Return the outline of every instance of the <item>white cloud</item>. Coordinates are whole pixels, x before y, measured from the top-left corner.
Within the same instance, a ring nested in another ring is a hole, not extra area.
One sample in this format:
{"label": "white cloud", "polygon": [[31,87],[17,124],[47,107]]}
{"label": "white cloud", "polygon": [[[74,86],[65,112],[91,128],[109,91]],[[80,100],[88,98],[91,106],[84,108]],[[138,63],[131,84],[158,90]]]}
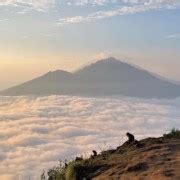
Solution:
{"label": "white cloud", "polygon": [[169,35],[165,38],[170,39],[175,39],[180,38],[180,33],[178,33],[176,34]]}
{"label": "white cloud", "polygon": [[[29,11],[30,10],[45,11],[52,8],[52,7],[55,8],[62,5],[75,5],[77,6],[82,5],[80,6],[89,5],[96,5],[98,6],[115,4],[125,8],[139,8],[135,6],[143,6],[145,9],[145,10],[150,9],[154,6],[154,8],[175,8],[180,5],[180,4],[179,0],[0,0],[0,6],[9,6],[20,7],[22,8],[22,12],[21,10],[20,13],[24,13]],[[113,10],[115,11],[122,11],[119,9],[120,8]],[[148,8],[146,9],[146,7],[150,7]]]}
{"label": "white cloud", "polygon": [[9,20],[10,19],[0,19],[0,22],[5,22]]}
{"label": "white cloud", "polygon": [[22,12],[28,11],[29,9],[33,9],[39,11],[44,11],[51,7],[56,1],[54,0],[1,0],[0,2],[0,6],[9,6],[20,7],[24,10]]}
{"label": "white cloud", "polygon": [[[26,179],[30,176],[32,180],[39,179],[39,175],[43,170],[56,165],[59,159],[70,158],[78,154],[87,154],[93,149],[99,150],[104,149],[110,146],[117,146],[125,140],[125,133],[129,131],[135,134],[138,139],[149,136],[159,136],[163,133],[173,127],[180,128],[179,120],[180,116],[179,108],[180,104],[180,99],[170,100],[148,100],[129,98],[87,98],[63,96],[31,97],[4,97],[0,96],[0,169],[0,179],[5,179],[22,180]],[[103,145],[105,141],[109,145]]]}
{"label": "white cloud", "polygon": [[24,7],[26,6],[31,7],[37,10],[46,9],[47,9],[53,5],[64,5],[62,4],[71,5],[101,5],[109,3],[114,3],[117,1],[103,0],[0,0],[0,6],[16,6]]}
{"label": "white cloud", "polygon": [[180,1],[178,0],[171,0],[173,1],[165,0],[141,0],[143,1],[137,0],[123,0],[119,1],[114,1],[120,3],[124,2],[125,4],[118,7],[113,10],[100,11],[93,13],[90,14],[86,16],[76,16],[72,17],[60,18],[57,24],[59,26],[63,26],[69,24],[79,23],[88,22],[95,20],[107,18],[129,14],[133,14],[137,13],[142,12],[153,10],[173,9],[179,8],[180,6]]}

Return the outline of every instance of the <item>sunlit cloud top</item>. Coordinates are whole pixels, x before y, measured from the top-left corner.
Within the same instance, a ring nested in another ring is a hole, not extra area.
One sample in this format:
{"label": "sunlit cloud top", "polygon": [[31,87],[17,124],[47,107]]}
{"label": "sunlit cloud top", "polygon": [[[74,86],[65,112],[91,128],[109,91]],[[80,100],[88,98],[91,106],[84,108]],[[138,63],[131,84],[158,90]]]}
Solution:
{"label": "sunlit cloud top", "polygon": [[[58,96],[32,97],[0,97],[0,145],[1,149],[0,154],[0,180],[11,174],[10,180],[37,180],[44,169],[48,169],[57,164],[59,159],[63,160],[72,158],[79,155],[87,156],[94,149],[99,151],[99,146],[105,150],[109,147],[116,147],[126,141],[125,134],[129,130],[139,138],[160,136],[173,127],[180,128],[179,118],[180,114],[179,108],[180,103],[180,99],[168,100],[150,100],[130,98],[104,98],[86,98],[80,97]],[[106,146],[102,145],[106,142]]]}

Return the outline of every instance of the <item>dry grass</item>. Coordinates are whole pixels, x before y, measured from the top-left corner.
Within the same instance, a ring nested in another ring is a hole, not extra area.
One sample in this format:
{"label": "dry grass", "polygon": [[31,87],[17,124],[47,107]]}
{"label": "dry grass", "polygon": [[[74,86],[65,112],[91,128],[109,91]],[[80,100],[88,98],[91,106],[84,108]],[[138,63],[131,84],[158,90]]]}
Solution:
{"label": "dry grass", "polygon": [[[83,159],[77,162],[73,161],[68,164],[67,168],[62,167],[63,171],[60,170],[58,171],[65,176],[62,177],[57,174],[58,180],[67,180],[76,179],[80,180],[82,179],[86,180],[90,179],[99,180],[117,180],[115,179],[128,180],[136,179],[138,180],[142,179],[155,180],[180,180],[180,150],[179,131],[173,129],[171,132],[165,135],[161,138],[149,138],[130,144],[125,144],[117,148],[118,149],[104,151],[100,154],[94,157],[84,160]],[[57,171],[52,173],[56,173]]]}

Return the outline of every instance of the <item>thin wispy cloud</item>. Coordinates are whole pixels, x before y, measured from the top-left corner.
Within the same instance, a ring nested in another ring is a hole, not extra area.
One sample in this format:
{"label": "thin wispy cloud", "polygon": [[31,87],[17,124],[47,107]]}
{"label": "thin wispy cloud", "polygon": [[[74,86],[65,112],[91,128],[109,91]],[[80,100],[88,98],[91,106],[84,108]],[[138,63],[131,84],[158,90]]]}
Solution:
{"label": "thin wispy cloud", "polygon": [[21,39],[29,39],[29,36],[23,35],[25,36],[20,36]]}
{"label": "thin wispy cloud", "polygon": [[10,20],[8,19],[0,19],[0,22],[4,22]]}
{"label": "thin wispy cloud", "polygon": [[175,39],[180,38],[180,33],[176,33],[178,34],[172,34],[167,36],[166,38],[169,39]]}
{"label": "thin wispy cloud", "polygon": [[44,11],[50,8],[56,1],[54,0],[2,0],[4,1],[0,1],[0,6],[3,6],[1,7],[6,6],[6,7],[8,6],[19,7],[26,10],[29,9],[31,9],[39,11]]}
{"label": "thin wispy cloud", "polygon": [[[133,14],[143,12],[154,10],[172,9],[176,9],[180,7],[180,3],[179,0],[174,0],[170,1],[166,0],[146,0],[142,1],[136,0],[122,0],[120,1],[115,1],[120,3],[121,1],[121,5],[119,8],[119,6],[113,10],[100,11],[93,13],[90,14],[86,16],[76,16],[72,17],[60,18],[58,22],[57,23],[58,26],[62,26],[70,24],[79,23],[89,22],[95,20],[108,18],[116,16],[126,15],[129,14]],[[124,2],[124,5],[122,5],[122,2]]]}
{"label": "thin wispy cloud", "polygon": [[115,4],[117,5],[124,6],[126,5],[130,7],[133,7],[137,5],[152,6],[157,5],[155,6],[159,6],[160,9],[161,7],[166,5],[166,7],[170,8],[174,8],[180,5],[180,4],[179,0],[170,0],[172,1],[166,0],[1,0],[0,2],[0,6],[9,6],[20,7],[24,9],[33,9],[39,11],[43,11],[51,9],[52,7],[55,8],[59,6],[66,5],[75,5],[77,6],[94,5],[98,6]]}
{"label": "thin wispy cloud", "polygon": [[10,7],[19,8],[22,10],[18,11],[18,14],[24,14],[32,10],[38,11],[41,12],[46,12],[50,10],[51,9],[55,9],[59,7],[59,6],[66,5],[73,5],[77,6],[90,5],[102,5],[108,2],[106,1],[108,0],[1,0],[0,3],[0,7]]}
{"label": "thin wispy cloud", "polygon": [[37,10],[42,9],[47,9],[53,6],[64,5],[64,4],[69,5],[77,5],[75,6],[82,5],[102,5],[107,4],[121,2],[117,0],[113,1],[109,0],[1,0],[0,2],[0,6],[7,6],[24,7],[29,7],[33,8]]}

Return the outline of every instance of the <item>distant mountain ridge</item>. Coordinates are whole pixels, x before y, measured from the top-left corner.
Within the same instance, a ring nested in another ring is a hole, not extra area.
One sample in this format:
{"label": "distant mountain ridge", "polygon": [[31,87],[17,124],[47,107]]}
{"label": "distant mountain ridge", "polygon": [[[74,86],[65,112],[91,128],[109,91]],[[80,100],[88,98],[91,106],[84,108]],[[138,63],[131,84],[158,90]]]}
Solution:
{"label": "distant mountain ridge", "polygon": [[87,66],[72,73],[60,70],[49,72],[42,76],[14,87],[8,89],[0,92],[1,95],[15,96],[22,95],[71,95],[104,96],[108,96],[117,95],[137,97],[150,98],[172,98],[180,96],[180,85],[175,84],[157,77],[151,73],[145,70],[136,67],[126,63],[120,61],[112,57],[105,59],[101,60]]}

